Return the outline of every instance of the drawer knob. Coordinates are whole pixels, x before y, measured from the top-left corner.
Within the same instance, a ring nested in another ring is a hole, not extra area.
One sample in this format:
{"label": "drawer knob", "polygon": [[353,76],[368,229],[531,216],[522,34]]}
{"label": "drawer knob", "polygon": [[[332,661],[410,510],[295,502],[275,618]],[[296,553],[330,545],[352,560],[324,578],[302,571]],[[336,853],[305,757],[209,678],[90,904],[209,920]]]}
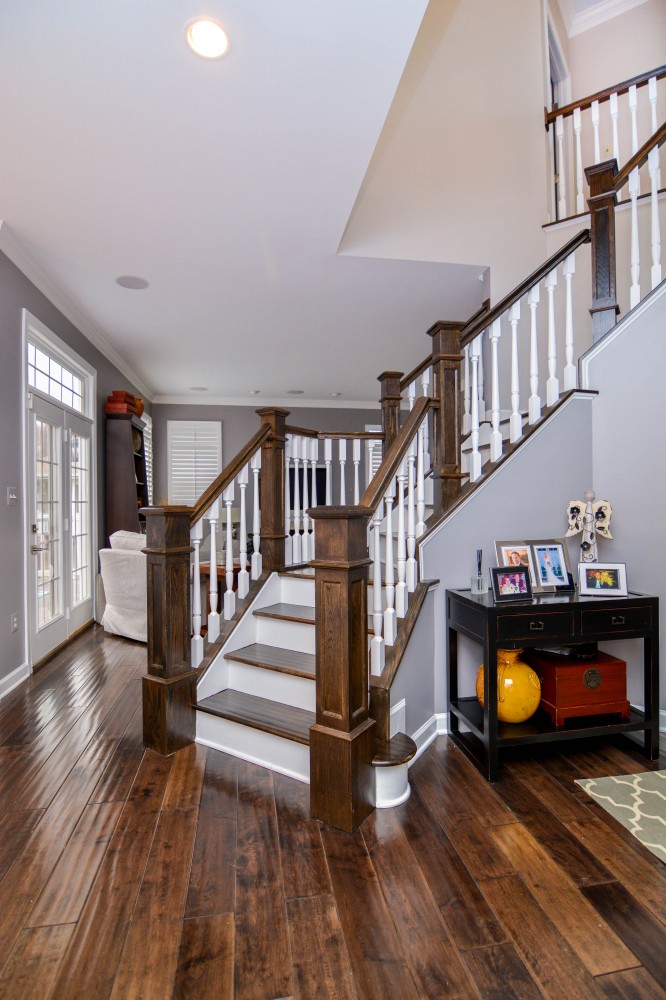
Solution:
{"label": "drawer knob", "polygon": [[625,624],[625,617],[621,615],[614,616],[611,617],[611,624],[614,626],[621,626]]}
{"label": "drawer knob", "polygon": [[544,621],[530,621],[529,625],[530,631],[543,631],[544,627]]}

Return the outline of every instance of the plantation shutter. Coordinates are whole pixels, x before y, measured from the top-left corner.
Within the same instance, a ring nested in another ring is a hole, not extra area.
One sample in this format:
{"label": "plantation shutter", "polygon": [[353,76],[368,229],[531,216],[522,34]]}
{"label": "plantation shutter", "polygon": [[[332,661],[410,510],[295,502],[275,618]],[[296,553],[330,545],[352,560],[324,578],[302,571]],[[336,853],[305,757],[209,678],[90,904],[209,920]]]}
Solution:
{"label": "plantation shutter", "polygon": [[152,430],[152,421],[151,417],[144,413],[141,418],[144,423],[143,440],[146,471],[146,480],[148,500],[148,506],[153,505],[153,453]]}
{"label": "plantation shutter", "polygon": [[222,426],[220,422],[208,421],[167,421],[168,463],[168,504],[192,506],[221,471],[222,465]]}

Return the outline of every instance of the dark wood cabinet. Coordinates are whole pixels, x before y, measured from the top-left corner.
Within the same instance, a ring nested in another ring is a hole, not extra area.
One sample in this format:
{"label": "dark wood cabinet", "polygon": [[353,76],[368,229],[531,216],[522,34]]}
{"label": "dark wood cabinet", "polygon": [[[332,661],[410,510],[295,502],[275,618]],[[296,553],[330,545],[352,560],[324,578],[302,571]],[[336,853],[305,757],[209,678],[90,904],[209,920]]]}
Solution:
{"label": "dark wood cabinet", "polygon": [[[447,596],[448,651],[449,655],[448,700],[450,737],[469,754],[491,782],[499,778],[499,755],[501,747],[569,740],[597,735],[642,732],[644,751],[648,758],[657,759],[659,748],[658,598],[634,593],[625,598],[580,597],[576,594],[538,597],[531,602],[494,604],[492,594],[472,595],[469,590],[448,590]],[[484,670],[484,708],[475,697],[460,697],[458,685],[458,635],[466,636],[482,646],[484,665],[496,664],[498,648],[534,648],[635,638],[643,640],[643,708],[630,707],[627,718],[620,713],[570,719],[558,727],[541,708],[526,722],[519,724],[501,723],[497,717],[497,670]]]}
{"label": "dark wood cabinet", "polygon": [[143,531],[144,519],[139,513],[141,508],[148,506],[148,498],[143,423],[139,418],[131,414],[108,414],[106,418],[106,532],[107,538],[117,530]]}

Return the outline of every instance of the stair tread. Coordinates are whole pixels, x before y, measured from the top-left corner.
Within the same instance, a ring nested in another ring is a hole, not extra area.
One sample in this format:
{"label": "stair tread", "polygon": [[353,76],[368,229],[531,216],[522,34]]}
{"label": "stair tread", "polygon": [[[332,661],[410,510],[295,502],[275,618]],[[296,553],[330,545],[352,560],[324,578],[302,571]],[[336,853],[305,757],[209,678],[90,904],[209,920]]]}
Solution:
{"label": "stair tread", "polygon": [[254,643],[225,654],[225,659],[241,662],[282,672],[314,679],[316,671],[316,655],[261,643]]}
{"label": "stair tread", "polygon": [[253,695],[228,689],[208,697],[197,704],[197,709],[219,717],[303,744],[309,745],[309,730],[316,720],[315,713],[276,702]]}
{"label": "stair tread", "polygon": [[378,767],[394,766],[398,764],[406,763],[414,757],[417,751],[417,746],[412,738],[402,733],[398,733],[388,742],[379,739],[375,739],[372,765]]}
{"label": "stair tread", "polygon": [[254,611],[255,616],[272,618],[286,620],[308,624],[315,624],[315,608],[302,605],[281,602]]}

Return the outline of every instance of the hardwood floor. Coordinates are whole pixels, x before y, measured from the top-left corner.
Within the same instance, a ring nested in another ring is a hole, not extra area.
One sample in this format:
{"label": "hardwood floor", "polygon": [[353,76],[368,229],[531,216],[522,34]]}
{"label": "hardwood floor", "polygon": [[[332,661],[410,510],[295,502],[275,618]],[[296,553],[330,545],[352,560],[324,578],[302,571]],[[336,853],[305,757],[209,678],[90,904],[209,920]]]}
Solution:
{"label": "hardwood floor", "polygon": [[413,998],[628,998],[666,998],[666,867],[574,785],[574,779],[666,767],[666,758],[651,766],[638,751],[617,742],[571,744],[564,752],[512,753],[505,758],[501,782],[491,786],[443,736],[411,768],[412,796],[401,808],[373,813],[352,836],[310,820],[306,785],[196,745],[166,759],[142,748],[140,692],[146,648],[93,628],[0,703],[0,996],[5,1000],[103,1000],[330,998],[409,1000]]}

